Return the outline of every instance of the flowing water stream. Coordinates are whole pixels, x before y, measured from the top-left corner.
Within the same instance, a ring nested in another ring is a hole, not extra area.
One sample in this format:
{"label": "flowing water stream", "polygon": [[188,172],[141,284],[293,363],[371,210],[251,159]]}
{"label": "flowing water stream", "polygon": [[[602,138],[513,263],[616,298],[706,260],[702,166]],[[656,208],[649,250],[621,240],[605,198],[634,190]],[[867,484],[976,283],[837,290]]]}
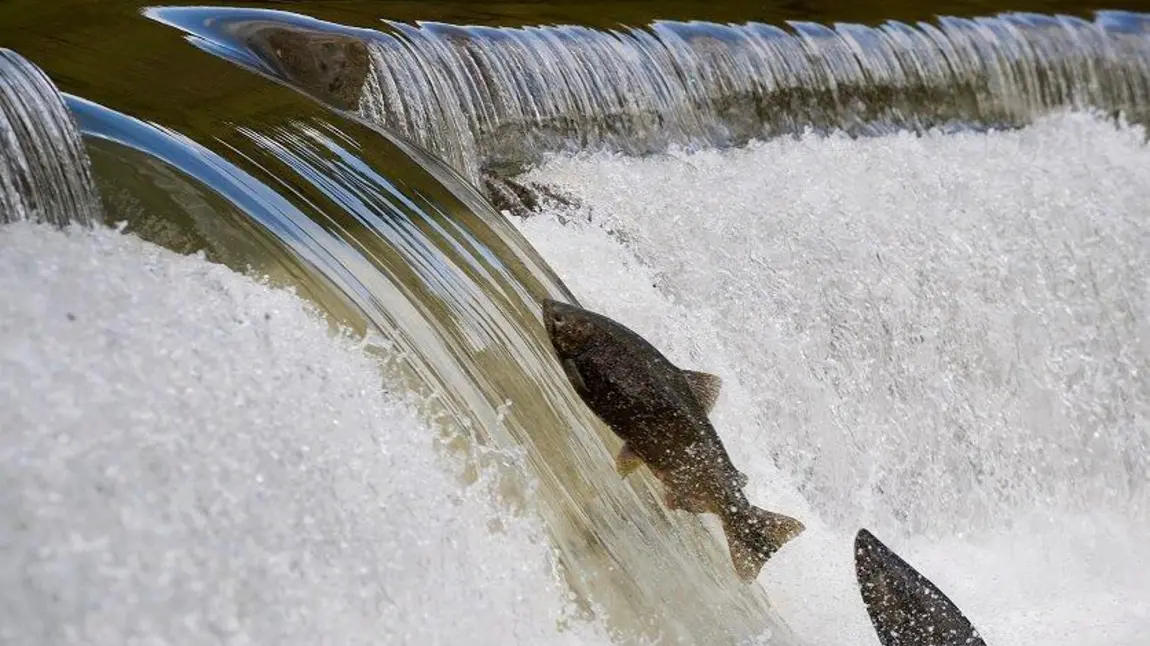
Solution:
{"label": "flowing water stream", "polygon": [[3,148],[0,152],[0,222],[32,220],[64,225],[73,222],[86,223],[100,220],[99,200],[84,145],[59,92],[39,68],[11,50],[2,50],[0,54],[0,97],[5,103],[0,110],[0,138]]}
{"label": "flowing water stream", "polygon": [[[1149,627],[1150,416],[1147,175],[1144,122],[1150,93],[1150,43],[1145,15],[1111,10],[1091,16],[1044,14],[854,23],[783,22],[653,21],[628,27],[533,24],[528,20],[453,22],[450,7],[302,4],[293,12],[217,7],[139,7],[125,1],[97,13],[82,43],[107,43],[99,63],[78,46],[49,49],[23,30],[0,71],[5,145],[41,162],[6,154],[4,220],[94,223],[95,232],[7,224],[3,259],[10,298],[0,322],[1,394],[7,589],[0,637],[18,643],[121,643],[130,640],[381,643],[475,642],[875,644],[853,580],[849,538],[860,525],[874,530],[946,590],[992,643],[1134,644]],[[681,366],[721,374],[725,386],[713,419],[758,504],[802,518],[811,529],[770,561],[755,586],[737,583],[717,521],[665,510],[657,483],[645,471],[623,482],[613,471],[619,441],[581,405],[554,361],[538,317],[541,297],[578,301],[636,327]],[[317,310],[234,272],[292,289]],[[132,35],[132,49],[108,38],[119,28]],[[325,341],[324,326],[358,339]]]}

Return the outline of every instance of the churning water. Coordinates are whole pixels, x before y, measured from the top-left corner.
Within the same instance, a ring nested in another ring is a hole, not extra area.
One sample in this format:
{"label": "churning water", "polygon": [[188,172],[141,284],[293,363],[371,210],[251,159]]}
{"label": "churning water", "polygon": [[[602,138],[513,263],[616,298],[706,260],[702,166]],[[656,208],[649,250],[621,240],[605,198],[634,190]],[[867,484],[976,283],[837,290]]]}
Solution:
{"label": "churning water", "polygon": [[571,599],[556,575],[553,555],[537,521],[506,514],[482,484],[463,490],[429,440],[435,428],[417,414],[419,402],[382,388],[379,368],[362,339],[331,338],[326,322],[300,299],[194,257],[184,257],[110,230],[61,232],[28,223],[7,225],[0,236],[0,406],[0,512],[4,550],[0,551],[0,644],[246,643],[275,644],[482,643],[605,644],[605,633],[571,618]]}
{"label": "churning water", "polygon": [[672,154],[644,159],[603,154],[555,158],[524,178],[560,189],[583,202],[579,209],[555,207],[519,225],[585,305],[632,325],[682,366],[716,372],[726,384],[713,416],[736,464],[750,476],[749,497],[758,504],[796,514],[814,528],[770,561],[762,577],[771,599],[800,634],[816,644],[873,644],[873,634],[854,590],[850,540],[859,525],[884,535],[949,594],[992,644],[1141,644],[1150,624],[1150,383],[1150,290],[1150,222],[1142,211],[1150,196],[1150,157],[1141,128],[1119,127],[1087,114],[1050,117],[1022,130],[1003,133],[895,135],[866,139],[815,136],[753,144],[745,149]]}

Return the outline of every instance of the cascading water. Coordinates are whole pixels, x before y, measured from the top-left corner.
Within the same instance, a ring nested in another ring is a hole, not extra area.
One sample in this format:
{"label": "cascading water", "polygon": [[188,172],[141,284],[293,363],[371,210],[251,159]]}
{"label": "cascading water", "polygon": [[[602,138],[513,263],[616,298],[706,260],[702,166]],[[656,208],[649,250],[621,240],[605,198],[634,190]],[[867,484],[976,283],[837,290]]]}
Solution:
{"label": "cascading water", "polygon": [[[462,218],[436,230],[455,251],[485,244],[489,254],[438,255],[377,190],[389,183],[325,165],[329,153],[351,162],[352,133],[297,123],[264,136],[251,129],[240,132],[255,148],[232,144],[238,158],[260,165],[285,162],[302,177],[283,193],[219,155],[179,135],[74,97],[66,98],[106,162],[96,168],[121,171],[107,161],[132,159],[181,208],[189,210],[214,256],[263,262],[274,239],[295,252],[266,263],[290,276],[315,272],[297,282],[330,319],[285,290],[274,289],[197,257],[183,257],[104,227],[59,232],[27,222],[5,223],[0,233],[0,481],[0,643],[108,644],[138,641],[212,643],[221,640],[282,644],[475,641],[511,634],[531,643],[608,643],[603,627],[580,620],[537,516],[511,512],[497,500],[508,488],[486,463],[470,464],[475,485],[459,487],[460,456],[435,450],[434,437],[476,437],[466,418],[441,414],[404,375],[426,363],[444,327],[423,321],[415,347],[404,347],[403,297],[372,264],[389,252],[376,235],[357,238],[372,247],[365,255],[322,227],[307,198],[296,202],[311,170],[328,198],[326,224],[344,234],[341,205],[356,215],[391,216],[411,265],[433,266],[438,285],[467,298],[455,261],[484,261],[470,270],[486,279],[505,279],[503,260],[532,268],[532,259],[500,245],[502,238]],[[428,188],[421,196],[387,193],[418,219],[445,215],[422,211],[434,196],[440,209],[451,202]],[[365,338],[330,337],[331,321],[369,332]],[[483,396],[464,382],[441,399]],[[469,413],[486,425],[482,400],[471,399]],[[458,329],[466,335],[479,317],[460,316]],[[106,185],[119,190],[126,179],[111,172]],[[239,246],[230,238],[244,225],[249,239]],[[369,196],[377,210],[349,208]],[[392,310],[359,299],[384,298]],[[360,159],[355,171],[371,173],[371,165]],[[502,451],[489,450],[494,462],[508,459]],[[379,358],[388,367],[381,391]],[[139,183],[139,195],[160,203]]]}
{"label": "cascading water", "polygon": [[790,32],[771,25],[658,22],[645,29],[599,31],[575,26],[492,28],[423,23],[417,26],[388,22],[396,34],[375,39],[369,48],[375,67],[360,105],[365,116],[405,134],[448,161],[473,182],[480,183],[485,167],[516,167],[536,161],[542,152],[602,149],[637,154],[663,151],[669,146],[724,146],[811,129],[869,133],[940,126],[1018,126],[1055,109],[1089,107],[1126,113],[1130,119],[1143,119],[1150,91],[1150,50],[1143,16],[1104,11],[1092,22],[1066,16],[1011,14],[979,19],[941,18],[937,24],[888,22],[879,27],[795,22]]}
{"label": "cascading water", "polygon": [[0,48],[0,223],[26,220],[43,221],[62,226],[72,223],[88,224],[101,221],[101,206],[79,133],[57,89],[39,68],[11,50]]}
{"label": "cascading water", "polygon": [[[570,297],[531,254],[516,250],[527,246],[496,212],[460,183],[458,176],[431,159],[418,169],[392,168],[393,175],[407,177],[401,185],[373,172],[360,157],[384,158],[399,145],[356,123],[331,116],[329,128],[297,123],[276,127],[238,128],[226,146],[266,181],[257,191],[288,196],[294,209],[275,204],[270,214],[247,207],[272,231],[300,229],[308,235],[276,233],[352,299],[370,321],[407,354],[420,384],[460,427],[471,427],[470,436],[450,438],[450,444],[484,446],[490,463],[503,463],[510,481],[520,480],[522,469],[534,484],[531,507],[545,518],[571,585],[587,606],[597,605],[616,628],[673,641],[726,643],[770,629],[785,644],[787,629],[757,587],[736,586],[725,545],[714,540],[696,519],[669,517],[650,478],[624,483],[614,471],[611,444],[618,441],[579,404],[556,365],[536,317],[541,296]],[[296,18],[287,23],[271,12],[164,9],[151,12],[152,17],[190,32],[200,46],[247,66],[258,60],[249,47],[265,31],[289,27],[305,42],[324,42],[327,24]],[[203,161],[225,168],[228,162],[198,150],[187,162],[166,158],[207,179]],[[505,495],[519,502],[530,487],[509,482]],[[91,134],[124,132],[125,126],[102,126],[92,118]],[[169,146],[151,141],[139,147],[160,152]],[[303,52],[264,52],[304,59]],[[211,175],[232,178],[241,174],[231,169]],[[445,186],[432,187],[429,172]]]}

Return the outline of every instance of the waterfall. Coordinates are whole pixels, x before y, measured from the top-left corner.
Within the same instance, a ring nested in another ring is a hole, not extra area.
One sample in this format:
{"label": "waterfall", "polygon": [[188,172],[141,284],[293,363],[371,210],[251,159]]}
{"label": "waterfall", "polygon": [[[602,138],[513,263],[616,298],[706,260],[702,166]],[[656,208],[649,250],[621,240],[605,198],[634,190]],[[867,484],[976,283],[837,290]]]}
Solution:
{"label": "waterfall", "polygon": [[1150,43],[1144,38],[1145,16],[1101,11],[1093,22],[1067,16],[1012,14],[973,19],[943,17],[936,24],[889,21],[877,26],[791,22],[788,29],[757,23],[739,25],[660,21],[646,27],[602,31],[576,26],[505,28],[387,22],[390,31],[369,43],[374,68],[361,101],[362,114],[407,136],[448,161],[475,184],[487,170],[516,169],[547,152],[599,149],[642,155],[675,146],[723,147],[806,130],[842,130],[859,134],[937,127],[1012,127],[1057,109],[1093,107],[1144,118],[1150,82]]}
{"label": "waterfall", "polygon": [[49,222],[61,226],[71,223],[89,224],[101,221],[101,206],[82,140],[58,90],[39,68],[15,52],[0,48],[0,223],[28,220]]}

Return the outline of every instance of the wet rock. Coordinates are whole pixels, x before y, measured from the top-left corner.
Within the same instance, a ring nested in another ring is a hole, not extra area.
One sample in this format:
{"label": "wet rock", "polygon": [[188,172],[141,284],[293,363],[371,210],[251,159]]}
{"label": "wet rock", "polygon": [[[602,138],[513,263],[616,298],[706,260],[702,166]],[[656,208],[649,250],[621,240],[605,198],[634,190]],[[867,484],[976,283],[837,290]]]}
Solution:
{"label": "wet rock", "polygon": [[341,34],[320,32],[297,28],[276,26],[258,30],[249,37],[248,45],[286,81],[303,91],[334,107],[350,110],[358,106],[363,87],[370,69],[370,59],[365,42],[358,38]]}
{"label": "wet rock", "polygon": [[577,210],[581,204],[575,197],[548,186],[533,182],[522,182],[497,176],[486,172],[482,180],[483,191],[489,202],[500,212],[506,212],[519,217],[527,217],[539,212],[542,208],[558,208],[565,212],[571,212]]}

